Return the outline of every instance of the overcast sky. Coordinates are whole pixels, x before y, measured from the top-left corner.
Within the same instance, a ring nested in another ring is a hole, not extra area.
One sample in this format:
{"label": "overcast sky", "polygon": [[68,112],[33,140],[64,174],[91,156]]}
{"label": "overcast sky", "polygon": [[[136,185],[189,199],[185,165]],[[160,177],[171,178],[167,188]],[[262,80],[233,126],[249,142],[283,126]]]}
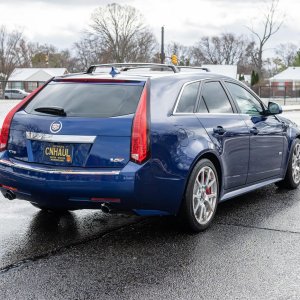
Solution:
{"label": "overcast sky", "polygon": [[[128,4],[137,8],[144,15],[146,23],[151,27],[157,38],[160,42],[160,28],[164,24],[166,42],[175,41],[187,45],[192,45],[204,35],[212,35],[224,32],[233,32],[237,34],[250,34],[245,26],[252,26],[257,29],[262,29],[260,21],[263,17],[263,10],[269,0],[200,0],[129,0],[127,1],[113,1],[122,4]],[[5,25],[10,29],[22,29],[28,39],[33,42],[50,43],[61,49],[72,47],[73,43],[80,39],[81,33],[88,28],[91,14],[96,7],[113,2],[105,0],[0,0],[0,25]],[[284,25],[267,46],[271,48],[281,43],[291,42],[300,46],[300,0],[280,0],[280,15],[285,15]]]}

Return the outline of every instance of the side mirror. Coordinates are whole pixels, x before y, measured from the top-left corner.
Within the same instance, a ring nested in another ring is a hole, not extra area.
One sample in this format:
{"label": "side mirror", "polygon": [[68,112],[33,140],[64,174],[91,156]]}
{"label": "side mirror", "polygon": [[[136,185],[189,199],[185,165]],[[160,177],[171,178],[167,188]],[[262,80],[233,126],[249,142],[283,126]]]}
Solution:
{"label": "side mirror", "polygon": [[272,102],[269,102],[268,105],[268,109],[267,114],[272,115],[281,114],[282,112],[282,110],[281,106],[276,103]]}

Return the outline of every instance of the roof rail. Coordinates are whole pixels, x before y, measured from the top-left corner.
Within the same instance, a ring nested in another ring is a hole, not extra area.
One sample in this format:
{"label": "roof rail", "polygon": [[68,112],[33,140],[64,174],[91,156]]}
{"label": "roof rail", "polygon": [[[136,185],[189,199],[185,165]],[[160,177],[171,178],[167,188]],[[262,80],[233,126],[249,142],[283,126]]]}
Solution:
{"label": "roof rail", "polygon": [[177,68],[181,71],[183,69],[187,69],[202,70],[208,72],[210,72],[210,69],[205,67],[193,66],[178,66]]}
{"label": "roof rail", "polygon": [[154,70],[157,71],[165,71],[169,69],[171,71],[175,73],[179,73],[179,69],[175,66],[170,64],[147,63],[111,63],[107,64],[101,64],[93,65],[89,67],[86,73],[90,74],[95,72],[97,68],[101,68],[110,67],[120,68],[120,71],[127,71],[131,69],[148,68],[150,67],[160,69],[162,70]]}

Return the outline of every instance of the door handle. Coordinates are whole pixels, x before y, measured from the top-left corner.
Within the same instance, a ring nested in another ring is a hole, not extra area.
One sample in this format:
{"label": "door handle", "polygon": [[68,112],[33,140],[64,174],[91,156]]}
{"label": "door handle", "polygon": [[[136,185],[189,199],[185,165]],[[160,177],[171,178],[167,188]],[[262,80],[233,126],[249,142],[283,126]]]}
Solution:
{"label": "door handle", "polygon": [[215,128],[213,128],[213,132],[216,134],[220,135],[224,135],[226,131],[222,126],[218,126]]}
{"label": "door handle", "polygon": [[250,129],[250,133],[255,134],[253,135],[257,135],[259,132],[259,131],[256,127],[252,127],[254,128]]}

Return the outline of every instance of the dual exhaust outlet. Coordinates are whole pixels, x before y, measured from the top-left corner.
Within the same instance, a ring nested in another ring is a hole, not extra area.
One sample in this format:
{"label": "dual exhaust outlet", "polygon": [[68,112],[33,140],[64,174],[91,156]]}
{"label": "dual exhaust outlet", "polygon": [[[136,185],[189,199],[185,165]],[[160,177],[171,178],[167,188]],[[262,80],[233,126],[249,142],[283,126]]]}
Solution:
{"label": "dual exhaust outlet", "polygon": [[[16,199],[16,196],[14,192],[10,190],[7,190],[5,194],[4,193],[4,197],[8,199],[8,200],[12,200]],[[101,210],[105,213],[111,213],[112,211],[112,210],[108,204],[106,203],[102,203],[101,206]]]}
{"label": "dual exhaust outlet", "polygon": [[5,194],[4,193],[4,197],[8,199],[8,200],[12,200],[16,199],[16,196],[14,192],[10,190],[7,190]]}
{"label": "dual exhaust outlet", "polygon": [[112,211],[111,207],[106,203],[102,203],[101,206],[101,208],[102,212],[107,213],[111,213]]}

